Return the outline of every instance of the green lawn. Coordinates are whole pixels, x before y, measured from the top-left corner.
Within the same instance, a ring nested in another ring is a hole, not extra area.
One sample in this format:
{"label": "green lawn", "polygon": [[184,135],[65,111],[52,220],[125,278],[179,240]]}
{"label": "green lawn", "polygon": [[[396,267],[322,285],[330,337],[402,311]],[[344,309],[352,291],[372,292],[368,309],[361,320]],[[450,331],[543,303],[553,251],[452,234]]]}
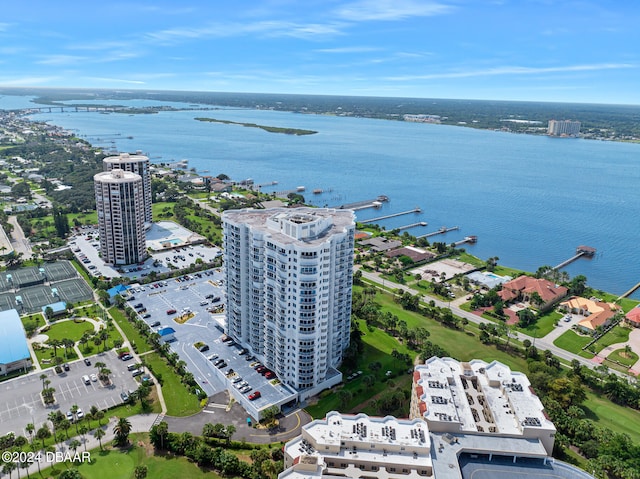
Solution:
{"label": "green lawn", "polygon": [[49,330],[43,333],[47,335],[51,341],[51,339],[56,339],[61,340],[66,338],[77,342],[85,332],[93,332],[94,328],[93,324],[87,321],[77,322],[73,320],[58,322],[50,326]]}
{"label": "green lawn", "polygon": [[113,307],[108,310],[110,315],[112,316],[114,320],[120,327],[132,345],[135,345],[138,353],[143,353],[151,350],[151,348],[147,342],[126,318],[124,313],[116,307]]}
{"label": "green lawn", "polygon": [[97,212],[94,211],[89,213],[68,213],[67,216],[70,226],[75,226],[75,222],[76,218],[81,225],[93,225],[98,223]]}
{"label": "green lawn", "polygon": [[[352,393],[352,398],[347,404],[342,405],[339,397],[335,394],[326,395],[315,404],[306,408],[307,412],[316,418],[323,417],[328,411],[337,410],[348,412],[377,394],[389,389],[391,385],[398,386],[403,385],[408,387],[410,376],[407,371],[411,366],[392,357],[391,352],[395,349],[401,353],[409,353],[413,359],[416,353],[409,350],[396,339],[378,328],[370,332],[362,320],[359,327],[363,333],[363,351],[356,367],[352,370],[343,370],[344,380],[344,388]],[[363,377],[374,374],[376,381],[370,388],[363,383]],[[347,378],[352,372],[360,370],[364,373],[355,379],[349,381]],[[372,371],[368,365],[378,362],[382,365],[377,371]],[[388,379],[386,375],[386,371],[392,371],[392,378]]]}
{"label": "green lawn", "polygon": [[614,404],[606,398],[587,391],[587,398],[584,404],[587,413],[586,417],[593,420],[600,425],[611,429],[616,432],[628,434],[634,443],[640,443],[640,413],[636,410]]}
{"label": "green lawn", "polygon": [[218,474],[200,468],[186,458],[162,453],[149,455],[145,447],[139,447],[138,442],[146,439],[147,435],[136,434],[131,436],[132,447],[126,450],[113,449],[105,445],[105,450],[95,449],[91,451],[91,462],[73,466],[68,463],[57,465],[53,468],[42,471],[42,477],[56,477],[66,468],[76,467],[85,479],[96,479],[133,478],[135,466],[146,465],[148,469],[147,477],[157,479],[189,478],[194,479],[222,479]]}
{"label": "green lawn", "polygon": [[632,351],[628,353],[625,352],[623,348],[614,351],[607,356],[607,359],[620,363],[625,366],[630,367],[634,365],[638,360],[638,355]]}
{"label": "green lawn", "polygon": [[551,332],[555,328],[555,324],[561,319],[563,315],[555,311],[550,311],[539,317],[535,324],[532,324],[524,328],[517,327],[516,330],[537,338],[542,338]]}
{"label": "green lawn", "polygon": [[179,417],[193,415],[201,410],[200,403],[197,397],[189,391],[185,385],[180,381],[180,377],[172,370],[161,356],[158,353],[154,352],[143,356],[144,360],[151,368],[156,375],[160,375],[163,381],[162,388],[163,395],[167,406],[167,415]]}
{"label": "green lawn", "polygon": [[619,326],[615,326],[600,338],[594,345],[598,352],[606,347],[611,345],[628,341],[631,329],[617,325]]}
{"label": "green lawn", "polygon": [[581,353],[583,347],[584,347],[593,339],[589,336],[579,335],[572,330],[568,330],[559,337],[554,341],[554,345],[555,345],[567,351],[577,354]]}

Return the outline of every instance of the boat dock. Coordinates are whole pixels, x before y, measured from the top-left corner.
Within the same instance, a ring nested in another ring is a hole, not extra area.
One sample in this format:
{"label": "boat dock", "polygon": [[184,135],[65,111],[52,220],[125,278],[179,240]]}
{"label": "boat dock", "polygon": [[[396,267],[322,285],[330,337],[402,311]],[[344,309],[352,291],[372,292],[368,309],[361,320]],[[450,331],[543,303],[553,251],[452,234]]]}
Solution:
{"label": "boat dock", "polygon": [[595,255],[596,249],[588,246],[581,245],[576,248],[576,254],[572,257],[564,261],[557,265],[552,268],[553,270],[557,270],[562,268],[573,262],[583,256],[589,257],[593,257]]}
{"label": "boat dock", "polygon": [[417,236],[415,237],[419,239],[422,238],[426,238],[434,236],[441,234],[444,234],[451,231],[458,230],[460,226],[449,227],[449,228],[442,226],[439,230],[425,234]]}
{"label": "boat dock", "polygon": [[391,218],[405,215],[413,213],[420,213],[422,212],[421,208],[417,207],[416,208],[406,211],[395,213],[390,214],[377,217],[364,220],[361,221],[364,223],[371,223]]}
{"label": "boat dock", "polygon": [[336,207],[338,209],[348,209],[359,210],[374,207],[380,207],[383,202],[389,201],[388,197],[384,195],[379,195],[376,199],[366,200],[356,202],[352,203],[346,204]]}
{"label": "boat dock", "polygon": [[477,236],[473,235],[471,236],[467,236],[462,240],[453,243],[453,246],[456,247],[466,243],[473,244],[477,242]]}
{"label": "boat dock", "polygon": [[427,226],[427,222],[416,222],[418,223],[413,223],[408,225],[402,226],[393,229],[398,230],[403,230],[412,228],[420,226]]}
{"label": "boat dock", "polygon": [[258,184],[255,186],[258,188],[260,188],[268,186],[273,186],[278,184],[278,181],[272,181],[270,182]]}
{"label": "boat dock", "polygon": [[629,296],[637,290],[640,289],[640,282],[638,283],[626,292],[619,296],[617,300],[620,300]]}

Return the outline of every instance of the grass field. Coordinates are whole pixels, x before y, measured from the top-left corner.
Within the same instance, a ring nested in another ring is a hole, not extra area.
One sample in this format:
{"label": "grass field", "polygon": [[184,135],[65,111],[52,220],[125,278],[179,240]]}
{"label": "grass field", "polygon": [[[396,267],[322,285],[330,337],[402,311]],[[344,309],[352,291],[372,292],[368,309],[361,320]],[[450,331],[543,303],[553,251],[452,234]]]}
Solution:
{"label": "grass field", "polygon": [[77,322],[71,320],[58,322],[50,326],[50,329],[44,333],[51,339],[56,339],[61,340],[66,338],[77,342],[85,332],[91,332],[95,329],[93,325],[90,321]]}
{"label": "grass field", "polygon": [[[410,376],[406,371],[412,366],[397,360],[390,355],[394,348],[401,353],[408,353],[413,358],[416,353],[408,350],[405,346],[399,343],[397,339],[378,329],[369,331],[363,321],[360,321],[360,328],[363,333],[363,351],[356,368],[346,371],[344,380],[345,382],[344,389],[352,393],[352,399],[343,405],[336,394],[328,395],[319,400],[317,404],[307,407],[307,412],[316,418],[322,417],[329,411],[338,410],[347,412],[389,388],[389,383],[393,384],[398,387],[404,382],[408,383]],[[374,374],[376,381],[372,386],[368,387],[363,383],[363,377]],[[364,373],[355,379],[349,381],[345,378],[351,373],[360,370]],[[382,365],[377,371],[372,371],[368,365],[378,362]],[[385,376],[387,371],[392,371],[393,378],[389,379]]]}
{"label": "grass field", "polygon": [[[581,353],[583,347],[584,347],[590,342],[592,338],[588,336],[584,336],[578,334],[572,330],[568,330],[560,336],[554,341],[554,345],[555,345],[567,351],[577,354]],[[591,357],[592,355],[588,356]]]}
{"label": "grass field", "polygon": [[633,366],[638,360],[638,355],[632,351],[628,353],[625,352],[624,349],[617,349],[608,355],[607,358],[613,361],[617,361],[617,362],[629,367]]}
{"label": "grass field", "polygon": [[146,477],[157,479],[189,478],[194,479],[222,479],[219,475],[213,472],[202,469],[184,457],[179,457],[169,454],[156,454],[148,442],[146,434],[135,434],[130,437],[133,444],[129,449],[123,450],[115,449],[105,446],[105,450],[95,449],[91,451],[91,462],[78,465],[73,465],[66,463],[57,465],[53,468],[42,471],[42,477],[56,477],[65,469],[76,467],[84,479],[99,479],[130,478],[134,477],[134,471],[137,466],[144,465],[149,469]]}
{"label": "grass field", "polygon": [[93,225],[98,223],[97,214],[98,212],[94,211],[89,213],[68,213],[67,218],[71,227],[76,226],[76,221],[81,225]]}
{"label": "grass field", "polygon": [[200,411],[200,403],[197,397],[189,391],[185,385],[180,380],[179,376],[172,370],[161,356],[158,353],[154,352],[143,356],[144,360],[151,368],[155,375],[160,375],[163,381],[162,390],[167,407],[167,415],[179,417],[192,415]]}
{"label": "grass field", "polygon": [[606,398],[597,395],[589,391],[584,405],[586,412],[586,418],[591,419],[598,424],[609,428],[617,432],[628,434],[631,439],[636,443],[640,443],[640,413],[636,410],[614,404]]}
{"label": "grass field", "polygon": [[139,353],[143,353],[151,350],[151,348],[147,342],[127,319],[122,311],[115,307],[113,307],[108,310],[113,319],[120,327],[131,343],[136,345],[137,351]]}

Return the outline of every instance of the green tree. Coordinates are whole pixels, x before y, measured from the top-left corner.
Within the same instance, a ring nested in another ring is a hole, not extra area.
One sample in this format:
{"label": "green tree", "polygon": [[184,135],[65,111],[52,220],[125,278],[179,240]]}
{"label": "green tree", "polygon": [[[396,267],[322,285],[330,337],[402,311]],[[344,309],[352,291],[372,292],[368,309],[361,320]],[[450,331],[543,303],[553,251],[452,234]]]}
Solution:
{"label": "green tree", "polygon": [[137,465],[134,471],[134,475],[135,479],[144,479],[147,477],[148,469],[146,465],[139,465],[138,467]]}
{"label": "green tree", "polygon": [[131,431],[132,426],[128,419],[123,417],[119,419],[113,429],[115,435],[114,442],[119,446],[125,446],[128,442],[128,437]]}
{"label": "green tree", "polygon": [[98,428],[93,432],[93,436],[99,441],[100,449],[103,450],[102,442],[101,441],[102,437],[106,434],[104,430],[100,428]]}

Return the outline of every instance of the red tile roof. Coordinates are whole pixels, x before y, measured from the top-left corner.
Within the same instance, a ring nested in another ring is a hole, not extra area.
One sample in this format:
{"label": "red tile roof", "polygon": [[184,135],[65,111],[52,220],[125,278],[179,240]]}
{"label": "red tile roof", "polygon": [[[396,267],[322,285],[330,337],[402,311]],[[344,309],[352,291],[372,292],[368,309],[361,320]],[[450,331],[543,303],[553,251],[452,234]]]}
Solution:
{"label": "red tile roof", "polygon": [[535,292],[537,292],[545,304],[552,302],[563,297],[567,294],[568,290],[565,286],[559,286],[552,282],[545,279],[539,279],[524,275],[503,284],[502,289],[498,294],[505,301],[510,301],[515,299],[524,294],[529,296]]}
{"label": "red tile roof", "polygon": [[625,317],[628,321],[640,324],[640,307],[635,307],[627,313]]}

